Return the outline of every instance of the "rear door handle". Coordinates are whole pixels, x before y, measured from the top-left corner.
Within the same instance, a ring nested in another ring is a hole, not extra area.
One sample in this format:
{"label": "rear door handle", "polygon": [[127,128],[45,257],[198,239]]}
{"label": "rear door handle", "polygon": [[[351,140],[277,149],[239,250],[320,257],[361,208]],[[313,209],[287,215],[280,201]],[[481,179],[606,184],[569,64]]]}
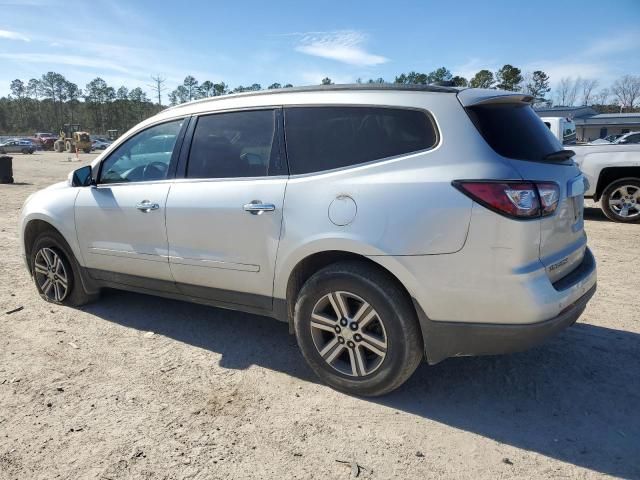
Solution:
{"label": "rear door handle", "polygon": [[143,200],[143,201],[137,204],[136,207],[139,210],[145,213],[147,213],[153,210],[155,210],[159,209],[159,205],[160,204],[151,202],[148,200]]}
{"label": "rear door handle", "polygon": [[259,215],[265,212],[270,212],[275,210],[275,204],[263,203],[259,200],[255,200],[250,203],[244,205],[243,207],[244,211],[246,211],[254,215]]}

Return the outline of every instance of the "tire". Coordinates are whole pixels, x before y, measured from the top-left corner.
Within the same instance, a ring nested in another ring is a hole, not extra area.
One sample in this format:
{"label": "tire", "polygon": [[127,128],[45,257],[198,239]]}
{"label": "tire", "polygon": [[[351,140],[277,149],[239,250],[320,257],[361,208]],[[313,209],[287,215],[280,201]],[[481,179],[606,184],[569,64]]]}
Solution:
{"label": "tire", "polygon": [[[99,294],[89,294],[84,290],[80,278],[79,265],[63,238],[56,231],[45,231],[38,236],[31,249],[30,258],[31,271],[37,291],[43,299],[51,303],[77,307],[88,303],[98,298]],[[60,293],[64,286],[64,294]],[[53,283],[48,285],[47,281]]]}
{"label": "tire", "polygon": [[[305,359],[314,372],[326,383],[337,390],[350,394],[365,396],[378,396],[388,393],[402,385],[413,373],[423,358],[423,344],[416,313],[406,292],[388,275],[362,262],[345,262],[331,265],[317,272],[304,284],[296,301],[294,312],[294,327],[298,343]],[[345,317],[356,321],[353,329]],[[339,315],[337,310],[347,310],[347,315]]]}
{"label": "tire", "polygon": [[54,144],[53,149],[58,153],[62,153],[64,149],[64,143],[61,141],[56,141]]}
{"label": "tire", "polygon": [[615,222],[628,223],[632,223],[640,221],[640,178],[623,178],[610,183],[603,192],[601,199],[601,208],[606,217]]}
{"label": "tire", "polygon": [[86,148],[82,151],[84,151],[84,153],[91,153],[91,149],[90,148]]}
{"label": "tire", "polygon": [[71,142],[66,142],[65,145],[65,151],[68,153],[72,153],[73,151]]}

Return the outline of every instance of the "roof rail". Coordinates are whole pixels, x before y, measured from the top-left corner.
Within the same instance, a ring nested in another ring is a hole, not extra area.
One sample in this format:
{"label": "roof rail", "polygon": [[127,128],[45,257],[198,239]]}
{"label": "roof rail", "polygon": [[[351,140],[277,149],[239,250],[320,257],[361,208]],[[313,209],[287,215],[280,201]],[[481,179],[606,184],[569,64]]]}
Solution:
{"label": "roof rail", "polygon": [[207,102],[233,97],[245,97],[257,95],[278,94],[298,92],[344,91],[354,90],[379,90],[433,92],[450,93],[458,93],[461,89],[448,86],[444,86],[432,84],[424,85],[385,83],[373,83],[357,84],[339,84],[291,87],[284,87],[277,89],[271,89],[228,94],[200,99],[170,107],[164,111]]}

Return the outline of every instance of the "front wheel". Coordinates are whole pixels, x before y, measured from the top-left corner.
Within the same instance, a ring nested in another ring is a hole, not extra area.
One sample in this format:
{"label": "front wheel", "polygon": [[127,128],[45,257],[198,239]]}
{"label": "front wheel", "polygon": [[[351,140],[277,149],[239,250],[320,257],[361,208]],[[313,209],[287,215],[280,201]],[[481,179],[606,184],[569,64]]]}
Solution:
{"label": "front wheel", "polygon": [[95,299],[98,295],[85,293],[80,277],[79,266],[62,237],[55,232],[49,231],[41,234],[35,242],[31,250],[31,269],[37,290],[41,297],[46,301],[57,304],[73,306],[81,306]]}
{"label": "front wheel", "polygon": [[624,223],[631,223],[640,221],[640,179],[636,178],[628,178],[615,181],[608,185],[603,192],[601,200],[601,207],[605,215],[611,220]]}
{"label": "front wheel", "polygon": [[407,380],[415,370],[423,357],[423,345],[417,319],[409,297],[394,280],[376,268],[360,262],[346,262],[328,266],[314,274],[304,285],[295,304],[294,323],[296,336],[303,355],[316,374],[333,388],[347,393],[366,396],[376,396],[385,394],[397,388]]}

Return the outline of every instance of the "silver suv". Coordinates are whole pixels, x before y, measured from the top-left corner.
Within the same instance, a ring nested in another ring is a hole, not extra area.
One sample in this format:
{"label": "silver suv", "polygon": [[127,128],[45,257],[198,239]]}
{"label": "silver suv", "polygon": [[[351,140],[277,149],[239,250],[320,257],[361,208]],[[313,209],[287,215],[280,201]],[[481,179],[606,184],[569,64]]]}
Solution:
{"label": "silver suv", "polygon": [[20,218],[24,256],[39,293],[46,301],[75,306],[93,300],[104,287],[130,290],[267,315],[288,323],[310,367],[333,388],[360,395],[381,395],[405,383],[424,357],[431,365],[451,356],[494,354],[522,350],[576,322],[596,288],[596,267],[583,230],[583,177],[568,153],[529,106],[532,98],[519,93],[429,86],[357,86],[293,89],[217,97],[170,108],[136,126],[102,153],[92,164],[72,172],[68,180],[29,197]]}

